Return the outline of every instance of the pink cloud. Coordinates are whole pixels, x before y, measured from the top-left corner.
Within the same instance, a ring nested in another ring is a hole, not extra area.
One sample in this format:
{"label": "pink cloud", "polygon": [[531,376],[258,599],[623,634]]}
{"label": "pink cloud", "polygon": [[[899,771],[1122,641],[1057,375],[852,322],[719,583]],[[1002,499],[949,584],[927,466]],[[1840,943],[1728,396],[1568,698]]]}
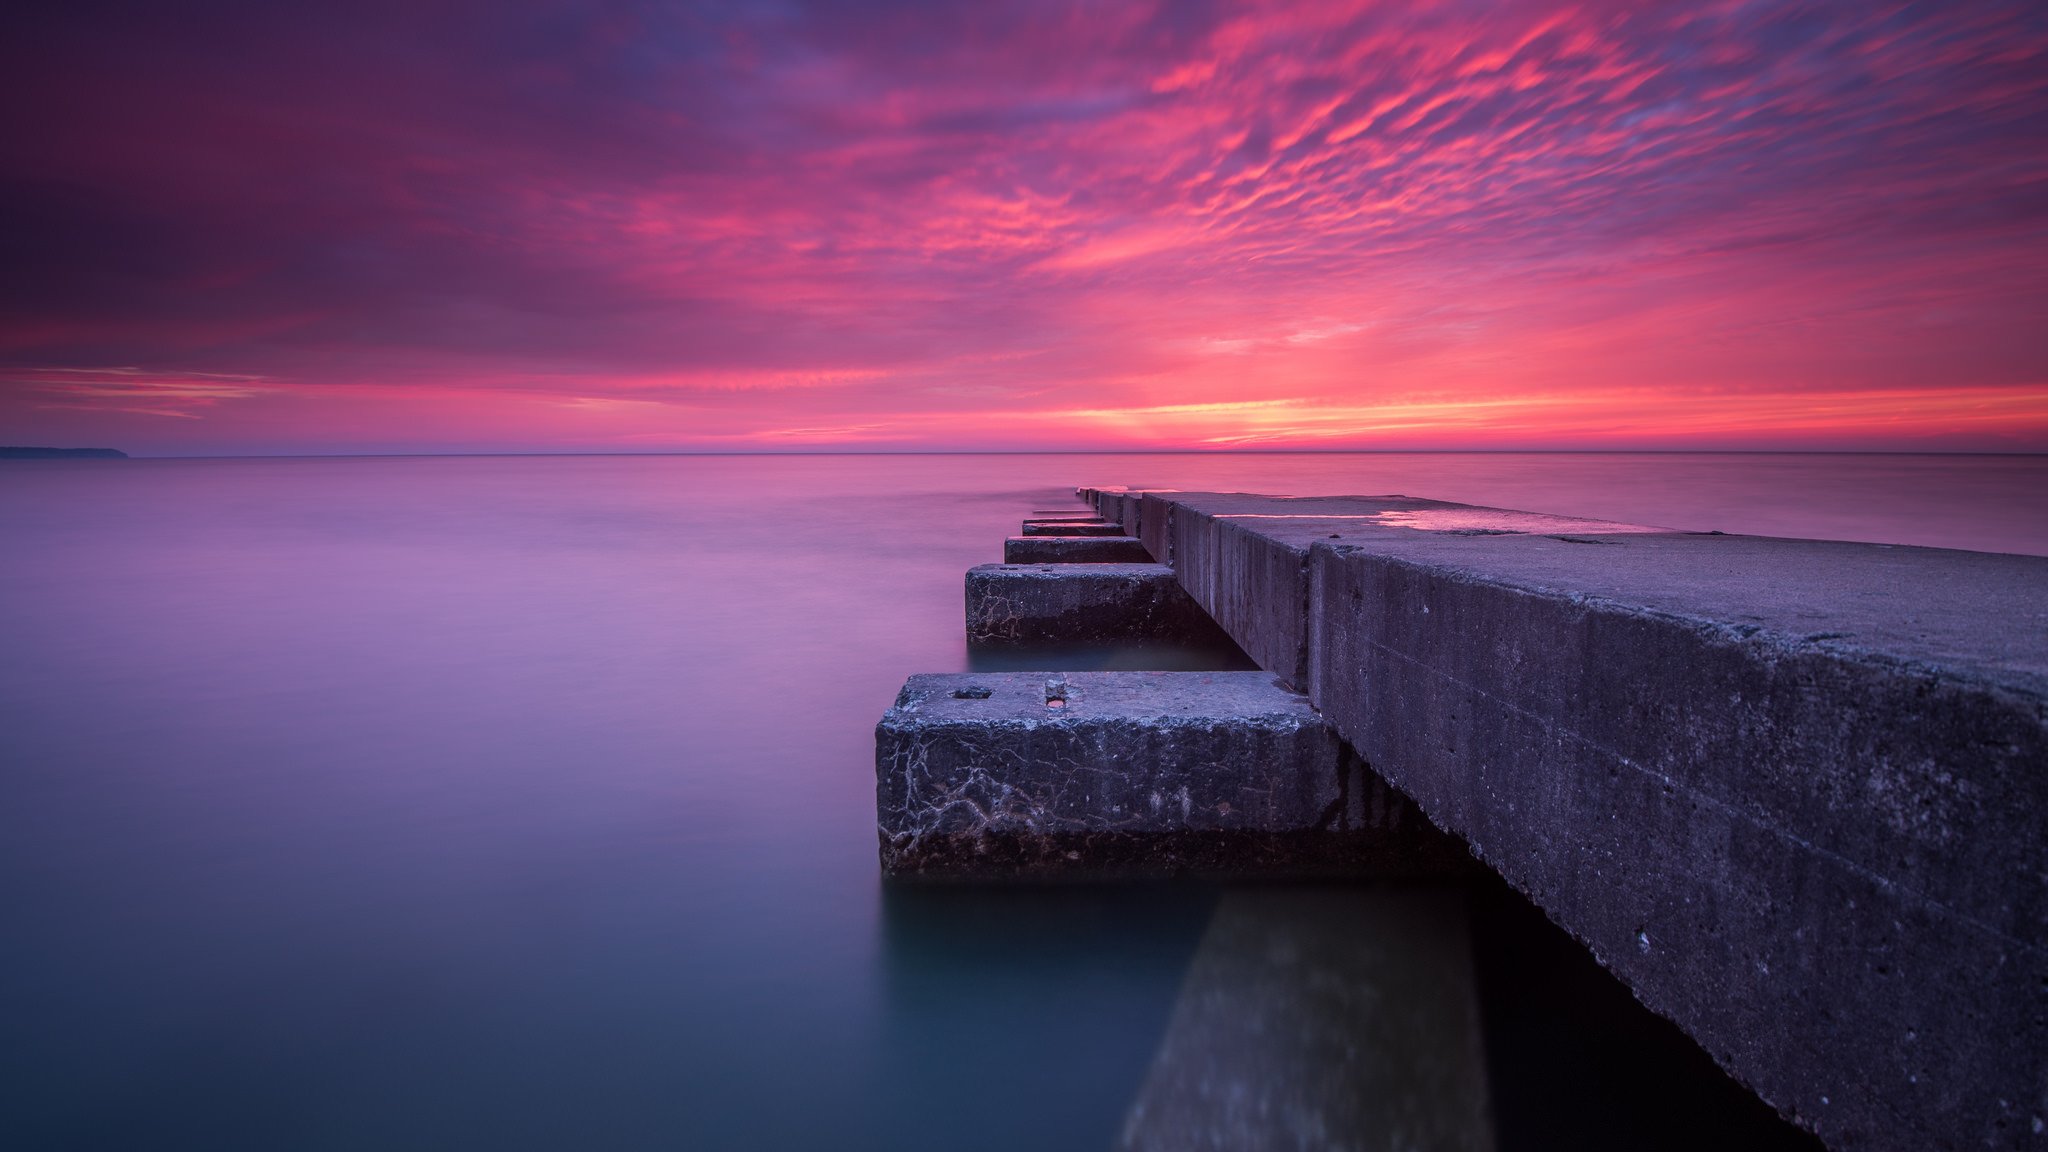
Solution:
{"label": "pink cloud", "polygon": [[[250,19],[104,27],[49,16],[15,47],[6,94],[37,114],[0,144],[0,208],[19,221],[0,295],[0,426],[11,441],[66,436],[148,451],[787,446],[798,443],[896,447],[1769,445],[2048,447],[2048,28],[2030,6],[2004,3],[1893,11],[1861,5],[1233,4],[1207,15],[1137,4],[675,9],[658,15],[600,4],[537,5],[480,26],[454,12],[272,12]],[[116,364],[156,381],[260,377],[262,390],[198,402],[145,402],[42,372]]]}

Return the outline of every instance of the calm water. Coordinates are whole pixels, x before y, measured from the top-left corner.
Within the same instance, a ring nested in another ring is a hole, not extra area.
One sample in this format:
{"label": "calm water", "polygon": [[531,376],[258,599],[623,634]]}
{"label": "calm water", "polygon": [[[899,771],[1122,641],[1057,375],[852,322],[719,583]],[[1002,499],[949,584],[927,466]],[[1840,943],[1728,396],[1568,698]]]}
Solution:
{"label": "calm water", "polygon": [[[11,1148],[1084,1148],[1108,1145],[1153,1053],[1213,897],[1182,888],[922,895],[884,892],[874,869],[872,727],[906,674],[963,668],[961,570],[992,559],[1024,510],[1061,506],[1075,482],[1313,493],[1396,492],[1665,525],[2048,553],[2048,461],[2039,457],[1428,456],[500,458],[0,463],[0,1143]],[[1538,1060],[1576,1027],[1568,1020],[1496,1032],[1493,1048]],[[1496,1064],[1500,1092],[1537,1093]]]}

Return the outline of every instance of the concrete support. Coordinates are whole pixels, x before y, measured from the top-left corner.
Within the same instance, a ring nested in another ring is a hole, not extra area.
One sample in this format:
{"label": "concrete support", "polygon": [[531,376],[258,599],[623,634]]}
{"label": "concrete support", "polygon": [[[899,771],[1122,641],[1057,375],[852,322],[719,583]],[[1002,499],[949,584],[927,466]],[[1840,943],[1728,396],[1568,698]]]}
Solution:
{"label": "concrete support", "polygon": [[896,876],[1008,879],[1228,875],[1437,875],[1467,865],[1462,847],[1429,826],[1414,809],[1352,758],[1307,701],[1260,672],[939,673],[912,677],[877,728],[877,810],[882,870]]}
{"label": "concrete support", "polygon": [[984,647],[1130,641],[1172,641],[1205,642],[1217,636],[1216,627],[1161,564],[1089,564],[980,565],[966,574],[966,627],[969,644]]}
{"label": "concrete support", "polygon": [[2048,560],[1949,551],[1680,533],[1395,497],[1304,500],[1185,493],[1140,499],[1143,538],[1229,634],[1271,670],[1295,679],[1365,759],[1582,942],[1649,1006],[1674,1020],[1741,1081],[1836,1148],[2037,1147],[2048,1124],[2048,704]]}
{"label": "concrete support", "polygon": [[1150,563],[1152,558],[1137,539],[1125,536],[1095,537],[1036,536],[1007,538],[1004,543],[1004,564],[1085,563]]}
{"label": "concrete support", "polygon": [[1143,497],[1148,493],[1165,496],[1173,494],[1172,490],[1150,490],[1119,488],[1077,488],[1077,496],[1092,505],[1105,519],[1121,524],[1127,534],[1143,538],[1144,534],[1141,529],[1143,504]]}
{"label": "concrete support", "polygon": [[1120,525],[1096,519],[1083,521],[1049,520],[1024,520],[1021,526],[1021,534],[1025,536],[1121,536],[1126,534]]}
{"label": "concrete support", "polygon": [[1189,970],[1160,1049],[1126,1120],[1119,1147],[1130,1152],[1232,1152],[1243,1149],[1320,1149],[1483,1152],[1494,1147],[1473,962],[1462,895],[1455,890],[1416,886],[1233,891],[1222,898]]}

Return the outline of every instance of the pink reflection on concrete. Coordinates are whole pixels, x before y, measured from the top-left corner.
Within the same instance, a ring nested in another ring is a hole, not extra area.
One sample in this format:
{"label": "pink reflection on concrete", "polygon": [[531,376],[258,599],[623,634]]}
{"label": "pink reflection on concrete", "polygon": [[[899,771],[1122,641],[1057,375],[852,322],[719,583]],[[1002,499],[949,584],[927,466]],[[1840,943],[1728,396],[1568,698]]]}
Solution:
{"label": "pink reflection on concrete", "polygon": [[1495,509],[1458,507],[1380,512],[1364,518],[1384,526],[1453,533],[1547,534],[1570,533],[1575,535],[1657,533],[1672,530],[1659,527]]}

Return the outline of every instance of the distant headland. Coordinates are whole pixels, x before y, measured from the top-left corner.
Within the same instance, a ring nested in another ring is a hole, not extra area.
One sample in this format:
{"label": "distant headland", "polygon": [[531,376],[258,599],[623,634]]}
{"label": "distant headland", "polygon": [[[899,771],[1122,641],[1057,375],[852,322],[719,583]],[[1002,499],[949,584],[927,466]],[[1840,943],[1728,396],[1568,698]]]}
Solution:
{"label": "distant headland", "polygon": [[128,459],[127,454],[119,450],[107,448],[63,448],[16,446],[0,446],[0,459]]}

